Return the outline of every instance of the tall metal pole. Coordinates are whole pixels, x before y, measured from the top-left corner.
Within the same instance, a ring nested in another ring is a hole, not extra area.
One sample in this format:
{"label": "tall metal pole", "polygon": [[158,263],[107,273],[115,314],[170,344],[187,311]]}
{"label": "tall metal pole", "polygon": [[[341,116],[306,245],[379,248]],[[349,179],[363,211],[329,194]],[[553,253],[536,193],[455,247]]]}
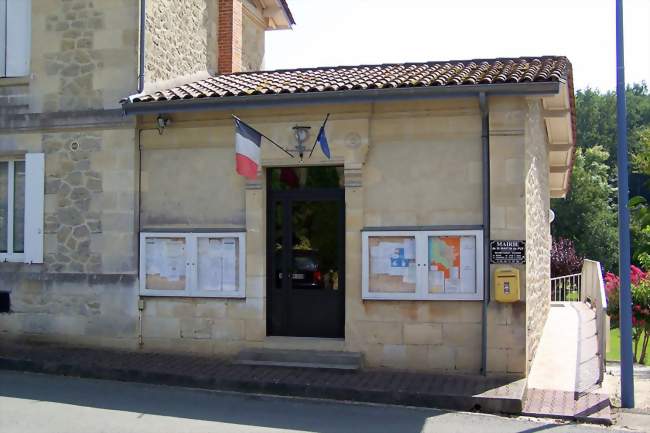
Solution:
{"label": "tall metal pole", "polygon": [[619,254],[620,292],[619,291],[620,318],[621,400],[622,408],[634,408],[633,358],[632,347],[632,308],[630,278],[630,239],[628,197],[628,155],[627,151],[626,92],[624,71],[623,5],[622,0],[616,0],[616,50],[617,72],[617,145],[618,177]]}

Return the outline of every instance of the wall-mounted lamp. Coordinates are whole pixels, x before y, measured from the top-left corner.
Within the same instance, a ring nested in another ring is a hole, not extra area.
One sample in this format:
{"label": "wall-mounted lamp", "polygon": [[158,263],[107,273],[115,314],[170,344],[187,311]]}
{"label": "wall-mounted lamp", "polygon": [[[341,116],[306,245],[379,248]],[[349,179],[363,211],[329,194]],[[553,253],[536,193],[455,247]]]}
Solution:
{"label": "wall-mounted lamp", "polygon": [[167,118],[162,115],[158,115],[157,120],[156,118],[158,132],[161,136],[163,133],[165,128],[171,124],[171,119]]}
{"label": "wall-mounted lamp", "polygon": [[305,147],[304,142],[308,139],[309,135],[310,126],[299,126],[297,125],[292,128],[294,131],[294,135],[296,139],[297,143],[295,149],[299,154],[300,162],[303,162],[303,155],[305,151]]}

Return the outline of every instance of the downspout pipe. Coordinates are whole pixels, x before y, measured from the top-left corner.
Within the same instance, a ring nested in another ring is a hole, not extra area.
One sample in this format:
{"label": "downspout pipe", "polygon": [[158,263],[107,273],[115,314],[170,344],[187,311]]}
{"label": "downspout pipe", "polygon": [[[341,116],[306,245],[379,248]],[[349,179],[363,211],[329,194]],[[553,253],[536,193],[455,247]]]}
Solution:
{"label": "downspout pipe", "polygon": [[[137,91],[138,95],[144,91],[145,75],[145,41],[146,19],[146,0],[140,0],[140,11],[139,16],[140,20],[139,29],[139,58]],[[141,162],[142,158],[141,129],[139,129],[137,135],[138,158],[137,162],[138,170],[138,201],[137,205],[138,213],[136,218],[137,236],[136,242],[137,248],[137,263],[140,263],[140,255],[141,255],[139,238],[140,229],[141,201],[142,179],[142,167]],[[144,346],[143,335],[143,311],[145,307],[145,303],[144,299],[138,295],[138,343],[140,348]]]}
{"label": "downspout pipe", "polygon": [[146,0],[140,0],[140,14],[139,37],[139,70],[137,90],[138,95],[144,91],[145,75],[145,37],[146,15]]}
{"label": "downspout pipe", "polygon": [[479,103],[481,118],[482,166],[482,183],[483,189],[482,194],[483,200],[482,204],[483,224],[483,257],[484,261],[483,265],[484,269],[483,275],[484,279],[483,283],[484,291],[482,310],[481,361],[481,372],[483,376],[487,375],[487,347],[488,307],[491,295],[490,284],[491,279],[490,276],[490,153],[489,130],[489,110],[486,92],[481,92],[479,95]]}

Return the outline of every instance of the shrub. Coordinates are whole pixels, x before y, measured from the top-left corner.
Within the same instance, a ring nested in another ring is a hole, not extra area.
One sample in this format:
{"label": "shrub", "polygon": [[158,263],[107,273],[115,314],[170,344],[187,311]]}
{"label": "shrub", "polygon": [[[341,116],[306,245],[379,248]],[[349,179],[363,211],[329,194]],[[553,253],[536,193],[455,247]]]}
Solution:
{"label": "shrub", "polygon": [[[646,356],[648,344],[650,340],[650,274],[633,265],[630,271],[631,290],[632,302],[632,316],[634,360],[644,364]],[[608,314],[610,314],[613,323],[619,322],[619,298],[620,278],[609,272],[605,275],[605,287],[608,300]],[[639,345],[642,350],[638,353]]]}
{"label": "shrub", "polygon": [[551,251],[551,276],[554,277],[569,275],[581,272],[583,260],[576,252],[574,244],[570,239],[562,238],[553,239]]}

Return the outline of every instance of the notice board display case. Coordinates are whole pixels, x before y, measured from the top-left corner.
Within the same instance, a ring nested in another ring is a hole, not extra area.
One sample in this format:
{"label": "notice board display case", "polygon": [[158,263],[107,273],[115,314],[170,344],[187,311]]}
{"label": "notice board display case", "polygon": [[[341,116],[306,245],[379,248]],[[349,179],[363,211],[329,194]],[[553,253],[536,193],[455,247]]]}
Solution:
{"label": "notice board display case", "polygon": [[140,296],[214,297],[235,298],[245,298],[245,236],[244,232],[186,233],[145,232],[140,234]]}
{"label": "notice board display case", "polygon": [[483,300],[483,234],[481,230],[423,231],[387,231],[363,231],[362,254],[362,299],[373,300]]}

